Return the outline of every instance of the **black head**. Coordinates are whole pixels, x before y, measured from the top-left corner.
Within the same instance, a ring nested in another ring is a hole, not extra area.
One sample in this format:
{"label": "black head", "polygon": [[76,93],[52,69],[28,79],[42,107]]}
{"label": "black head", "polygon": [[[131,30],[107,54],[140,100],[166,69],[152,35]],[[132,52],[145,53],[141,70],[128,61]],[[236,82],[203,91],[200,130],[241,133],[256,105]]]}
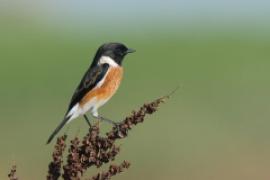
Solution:
{"label": "black head", "polygon": [[118,43],[107,43],[100,46],[100,47],[96,53],[92,66],[97,64],[99,60],[100,60],[102,56],[107,56],[111,58],[113,60],[119,65],[121,65],[124,58],[128,53],[132,53],[136,51],[135,50],[127,48],[124,44]]}

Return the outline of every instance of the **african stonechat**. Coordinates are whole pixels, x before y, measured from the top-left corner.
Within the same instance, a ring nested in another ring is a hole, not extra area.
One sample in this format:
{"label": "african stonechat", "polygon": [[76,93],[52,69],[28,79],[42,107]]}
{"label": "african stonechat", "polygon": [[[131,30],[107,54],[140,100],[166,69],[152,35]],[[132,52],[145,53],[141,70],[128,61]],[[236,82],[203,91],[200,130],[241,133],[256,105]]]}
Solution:
{"label": "african stonechat", "polygon": [[121,82],[123,75],[123,70],[122,63],[125,56],[129,53],[135,52],[135,50],[127,48],[124,44],[120,43],[108,43],[102,45],[97,51],[92,63],[84,75],[78,86],[75,91],[72,97],[66,113],[62,121],[53,132],[49,138],[46,144],[50,143],[55,136],[61,129],[64,125],[70,122],[74,119],[80,116],[83,116],[88,124],[91,126],[91,124],[86,113],[90,112],[93,117],[101,120],[109,122],[114,124],[114,122],[99,115],[98,112],[98,108],[102,106],[114,95],[118,88]]}

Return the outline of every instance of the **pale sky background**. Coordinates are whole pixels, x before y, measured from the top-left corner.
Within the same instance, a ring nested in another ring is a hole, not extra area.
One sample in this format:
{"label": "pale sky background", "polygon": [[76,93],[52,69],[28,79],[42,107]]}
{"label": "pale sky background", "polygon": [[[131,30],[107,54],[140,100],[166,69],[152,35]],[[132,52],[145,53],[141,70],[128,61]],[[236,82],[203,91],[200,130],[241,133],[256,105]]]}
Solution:
{"label": "pale sky background", "polygon": [[69,24],[86,25],[93,22],[101,24],[104,23],[110,23],[114,25],[133,22],[134,23],[172,23],[187,24],[195,22],[196,23],[232,23],[236,24],[241,23],[253,23],[267,25],[270,23],[270,1],[266,0],[165,0],[138,0],[130,1],[126,0],[100,1],[102,0],[77,1],[60,0],[54,1],[50,0],[46,1],[38,1],[30,0],[26,1],[20,0],[0,0],[0,16],[25,16],[29,18],[38,19],[44,22],[52,23],[56,24],[61,23]]}

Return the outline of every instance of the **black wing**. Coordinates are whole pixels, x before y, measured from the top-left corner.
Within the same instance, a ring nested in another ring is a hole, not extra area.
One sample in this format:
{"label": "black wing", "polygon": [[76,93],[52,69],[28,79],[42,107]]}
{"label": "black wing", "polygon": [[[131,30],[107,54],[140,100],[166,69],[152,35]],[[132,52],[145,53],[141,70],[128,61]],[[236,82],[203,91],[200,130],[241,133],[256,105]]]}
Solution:
{"label": "black wing", "polygon": [[71,110],[73,106],[79,102],[87,93],[91,90],[101,81],[108,70],[109,66],[109,64],[105,64],[95,66],[90,68],[85,74],[80,83],[76,89],[72,97],[67,113]]}

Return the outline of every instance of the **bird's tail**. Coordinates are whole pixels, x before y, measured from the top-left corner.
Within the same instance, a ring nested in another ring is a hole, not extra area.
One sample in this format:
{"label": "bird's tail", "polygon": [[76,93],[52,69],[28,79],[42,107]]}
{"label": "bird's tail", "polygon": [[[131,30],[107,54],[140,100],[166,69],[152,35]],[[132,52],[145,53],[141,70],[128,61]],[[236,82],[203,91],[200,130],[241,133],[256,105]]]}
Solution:
{"label": "bird's tail", "polygon": [[70,120],[71,116],[66,116],[63,120],[57,127],[50,136],[47,142],[47,144],[49,144],[60,130],[61,130],[66,123]]}

